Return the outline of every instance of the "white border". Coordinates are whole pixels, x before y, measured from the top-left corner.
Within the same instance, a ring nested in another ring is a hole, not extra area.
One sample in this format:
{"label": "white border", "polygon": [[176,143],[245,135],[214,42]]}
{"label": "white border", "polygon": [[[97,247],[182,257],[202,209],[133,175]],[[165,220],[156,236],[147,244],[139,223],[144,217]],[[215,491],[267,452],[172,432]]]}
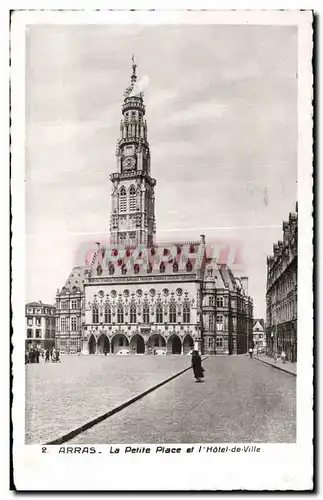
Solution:
{"label": "white border", "polygon": [[[15,397],[13,409],[14,439],[15,486],[19,490],[106,490],[128,489],[133,490],[164,490],[261,489],[306,489],[312,487],[312,320],[312,122],[311,97],[312,93],[311,44],[311,12],[286,11],[274,12],[256,11],[189,12],[185,11],[133,12],[96,11],[70,12],[40,11],[16,12],[12,19],[12,113],[12,142],[14,154],[12,158],[13,228],[13,260],[14,348],[13,359],[15,376],[13,390]],[[262,445],[262,460],[258,454],[240,456],[226,455],[148,456],[134,455],[129,457],[122,454],[111,456],[107,453],[89,456],[58,456],[54,451],[42,456],[40,446],[24,446],[24,386],[25,382],[24,357],[24,345],[18,333],[24,330],[25,277],[25,257],[24,170],[24,106],[25,102],[24,89],[24,30],[26,24],[42,23],[51,24],[80,24],[129,23],[158,24],[162,23],[227,24],[254,24],[297,25],[299,32],[299,136],[298,165],[299,235],[298,304],[298,351],[299,355],[297,385],[297,444],[283,445]],[[169,8],[169,3],[164,1],[162,9]],[[60,8],[60,3],[56,1],[52,8]],[[117,8],[122,8],[124,2],[118,2]],[[162,470],[162,475],[153,473],[158,469]],[[228,9],[232,2],[225,2]],[[126,481],[122,472],[126,470]],[[184,7],[189,8],[189,1]],[[174,474],[174,470],[182,472]]]}

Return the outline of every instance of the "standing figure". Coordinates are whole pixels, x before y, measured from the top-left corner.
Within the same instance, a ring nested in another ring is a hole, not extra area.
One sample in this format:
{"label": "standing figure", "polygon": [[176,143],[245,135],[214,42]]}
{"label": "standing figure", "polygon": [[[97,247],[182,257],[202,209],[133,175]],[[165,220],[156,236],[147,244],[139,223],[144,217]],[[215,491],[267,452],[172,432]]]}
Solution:
{"label": "standing figure", "polygon": [[201,363],[202,363],[201,357],[199,354],[197,350],[193,350],[192,357],[192,366],[194,374],[194,378],[195,377],[197,382],[201,382],[204,377],[204,370]]}
{"label": "standing figure", "polygon": [[45,351],[45,363],[48,362],[49,362],[49,351],[47,348]]}
{"label": "standing figure", "polygon": [[251,346],[249,349],[249,353],[250,359],[252,359],[253,353],[253,349]]}
{"label": "standing figure", "polygon": [[281,354],[281,359],[284,365],[286,362],[286,355],[284,351],[282,351]]}

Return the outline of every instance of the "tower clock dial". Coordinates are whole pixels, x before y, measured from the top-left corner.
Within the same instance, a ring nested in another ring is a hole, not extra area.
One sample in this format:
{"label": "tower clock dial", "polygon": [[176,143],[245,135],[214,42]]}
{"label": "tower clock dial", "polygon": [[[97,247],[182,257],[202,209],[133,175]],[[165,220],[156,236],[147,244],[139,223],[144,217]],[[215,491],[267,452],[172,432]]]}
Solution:
{"label": "tower clock dial", "polygon": [[135,167],[136,163],[136,161],[134,157],[132,156],[124,159],[123,164],[124,168],[127,170],[133,169]]}

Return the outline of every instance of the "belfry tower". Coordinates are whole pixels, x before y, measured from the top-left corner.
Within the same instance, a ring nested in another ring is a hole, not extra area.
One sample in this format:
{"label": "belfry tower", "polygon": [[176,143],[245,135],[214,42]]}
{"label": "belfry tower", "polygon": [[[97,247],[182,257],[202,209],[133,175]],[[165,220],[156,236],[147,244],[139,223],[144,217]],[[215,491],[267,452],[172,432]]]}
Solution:
{"label": "belfry tower", "polygon": [[116,154],[117,160],[117,171],[110,176],[112,183],[112,207],[110,229],[110,239],[112,244],[135,245],[142,244],[150,247],[154,242],[155,226],[154,187],[157,181],[150,176],[151,161],[149,145],[147,138],[147,124],[145,118],[145,108],[143,100],[143,96],[137,83],[136,66],[133,55],[132,60],[132,68],[131,83],[124,93],[124,100],[122,111],[123,118],[120,124],[120,137],[117,144]]}

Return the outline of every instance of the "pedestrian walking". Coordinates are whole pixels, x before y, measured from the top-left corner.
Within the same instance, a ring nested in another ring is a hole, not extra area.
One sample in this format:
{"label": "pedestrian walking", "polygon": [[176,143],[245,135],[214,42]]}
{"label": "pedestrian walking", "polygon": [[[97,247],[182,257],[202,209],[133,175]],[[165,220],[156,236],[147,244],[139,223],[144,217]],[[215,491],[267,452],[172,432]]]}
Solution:
{"label": "pedestrian walking", "polygon": [[45,363],[50,361],[49,357],[49,353],[50,354],[48,349],[46,349],[45,352]]}
{"label": "pedestrian walking", "polygon": [[35,355],[34,350],[32,347],[29,352],[29,363],[34,363],[35,361]]}
{"label": "pedestrian walking", "polygon": [[201,357],[198,352],[197,350],[193,350],[192,359],[192,366],[194,374],[195,379],[196,377],[196,382],[201,382],[204,377],[204,371],[205,371],[201,364],[202,362]]}
{"label": "pedestrian walking", "polygon": [[249,349],[249,354],[251,360],[253,356],[253,349],[251,346]]}
{"label": "pedestrian walking", "polygon": [[284,365],[286,362],[286,355],[284,351],[281,352],[281,358]]}

